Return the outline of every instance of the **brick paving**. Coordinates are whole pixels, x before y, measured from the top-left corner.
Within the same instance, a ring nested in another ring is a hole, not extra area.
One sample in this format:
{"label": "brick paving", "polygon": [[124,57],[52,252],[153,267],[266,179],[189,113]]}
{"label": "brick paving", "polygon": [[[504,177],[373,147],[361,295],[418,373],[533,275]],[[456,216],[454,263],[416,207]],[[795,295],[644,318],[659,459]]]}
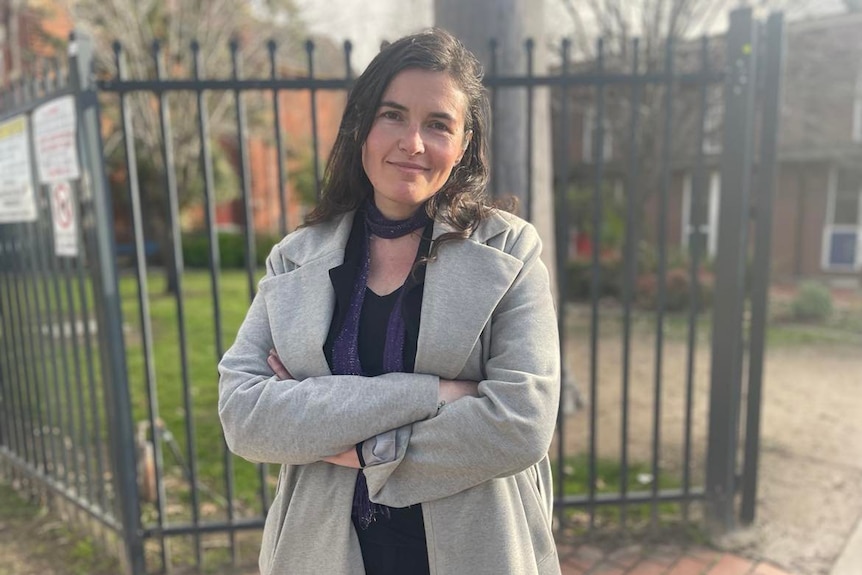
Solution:
{"label": "brick paving", "polygon": [[686,548],[668,545],[649,548],[639,545],[630,545],[607,553],[592,545],[587,544],[579,546],[559,548],[562,575],[798,575],[769,562],[752,560],[733,554],[702,547],[692,547]]}

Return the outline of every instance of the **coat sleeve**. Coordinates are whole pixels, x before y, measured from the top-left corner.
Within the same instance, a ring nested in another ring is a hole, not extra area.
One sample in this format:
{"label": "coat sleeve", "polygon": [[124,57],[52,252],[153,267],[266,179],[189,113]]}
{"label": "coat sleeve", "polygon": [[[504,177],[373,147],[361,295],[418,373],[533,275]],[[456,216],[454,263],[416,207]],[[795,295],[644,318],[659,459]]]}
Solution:
{"label": "coat sleeve", "polygon": [[371,500],[386,505],[401,507],[449,496],[494,478],[515,474],[540,461],[546,454],[553,436],[559,399],[560,361],[556,319],[547,270],[539,258],[541,243],[533,227],[527,226],[509,252],[524,261],[524,266],[492,315],[490,322],[490,350],[485,367],[486,379],[479,383],[480,398],[466,397],[443,407],[435,417],[399,428],[396,461],[371,467],[365,470]]}
{"label": "coat sleeve", "polygon": [[[270,320],[264,298],[256,296],[233,344],[219,363],[219,414],[227,444],[231,451],[251,461],[284,464],[307,464],[349,449],[364,439],[435,415],[439,384],[439,377],[422,374],[392,373],[376,377],[342,376],[329,375],[298,380],[277,380],[266,362],[268,352],[273,346]],[[267,277],[291,270],[275,260],[275,249],[267,262]]]}

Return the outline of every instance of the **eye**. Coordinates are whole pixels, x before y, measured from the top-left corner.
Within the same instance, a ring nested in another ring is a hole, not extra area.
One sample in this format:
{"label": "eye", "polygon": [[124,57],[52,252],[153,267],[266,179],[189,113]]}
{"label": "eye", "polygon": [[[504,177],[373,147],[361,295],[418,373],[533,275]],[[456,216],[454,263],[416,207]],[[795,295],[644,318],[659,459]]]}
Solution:
{"label": "eye", "polygon": [[390,120],[398,120],[401,118],[401,114],[395,110],[389,109],[381,112],[379,117]]}
{"label": "eye", "polygon": [[440,131],[451,132],[450,127],[445,123],[441,121],[433,121],[428,125],[431,129]]}

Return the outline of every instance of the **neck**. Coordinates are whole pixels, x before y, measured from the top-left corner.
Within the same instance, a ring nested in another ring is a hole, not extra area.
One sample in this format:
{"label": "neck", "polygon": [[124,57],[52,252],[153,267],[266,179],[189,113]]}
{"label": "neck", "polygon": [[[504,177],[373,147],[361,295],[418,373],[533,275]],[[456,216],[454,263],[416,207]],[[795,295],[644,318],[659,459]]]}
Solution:
{"label": "neck", "polygon": [[403,236],[423,227],[428,223],[429,219],[423,207],[414,211],[414,213],[405,219],[399,219],[395,220],[391,219],[385,214],[378,209],[374,202],[369,200],[366,204],[365,208],[366,214],[366,222],[371,233],[380,237],[390,239]]}

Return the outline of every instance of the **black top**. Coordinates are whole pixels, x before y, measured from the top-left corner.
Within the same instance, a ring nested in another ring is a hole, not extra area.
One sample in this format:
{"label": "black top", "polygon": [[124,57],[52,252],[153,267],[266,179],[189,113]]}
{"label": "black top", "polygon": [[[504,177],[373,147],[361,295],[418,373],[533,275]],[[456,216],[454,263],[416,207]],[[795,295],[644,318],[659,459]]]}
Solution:
{"label": "black top", "polygon": [[[417,504],[406,508],[389,508],[389,519],[379,517],[364,530],[354,524],[361,548],[366,575],[424,575],[429,573],[426,540],[421,505]],[[367,287],[359,321],[358,350],[363,370],[369,377],[383,374],[383,359],[386,334],[390,315],[401,291],[405,289],[402,312],[405,324],[404,359],[404,370],[412,373],[415,363],[424,281],[424,264],[410,275],[404,285],[390,294],[379,296]],[[332,370],[332,345],[343,323],[350,300],[353,283],[363,255],[363,244],[361,220],[356,219],[346,248],[344,264],[329,271],[336,295],[336,306],[324,350],[329,365]],[[423,238],[416,258],[427,256],[430,245],[432,223],[423,230]]]}

